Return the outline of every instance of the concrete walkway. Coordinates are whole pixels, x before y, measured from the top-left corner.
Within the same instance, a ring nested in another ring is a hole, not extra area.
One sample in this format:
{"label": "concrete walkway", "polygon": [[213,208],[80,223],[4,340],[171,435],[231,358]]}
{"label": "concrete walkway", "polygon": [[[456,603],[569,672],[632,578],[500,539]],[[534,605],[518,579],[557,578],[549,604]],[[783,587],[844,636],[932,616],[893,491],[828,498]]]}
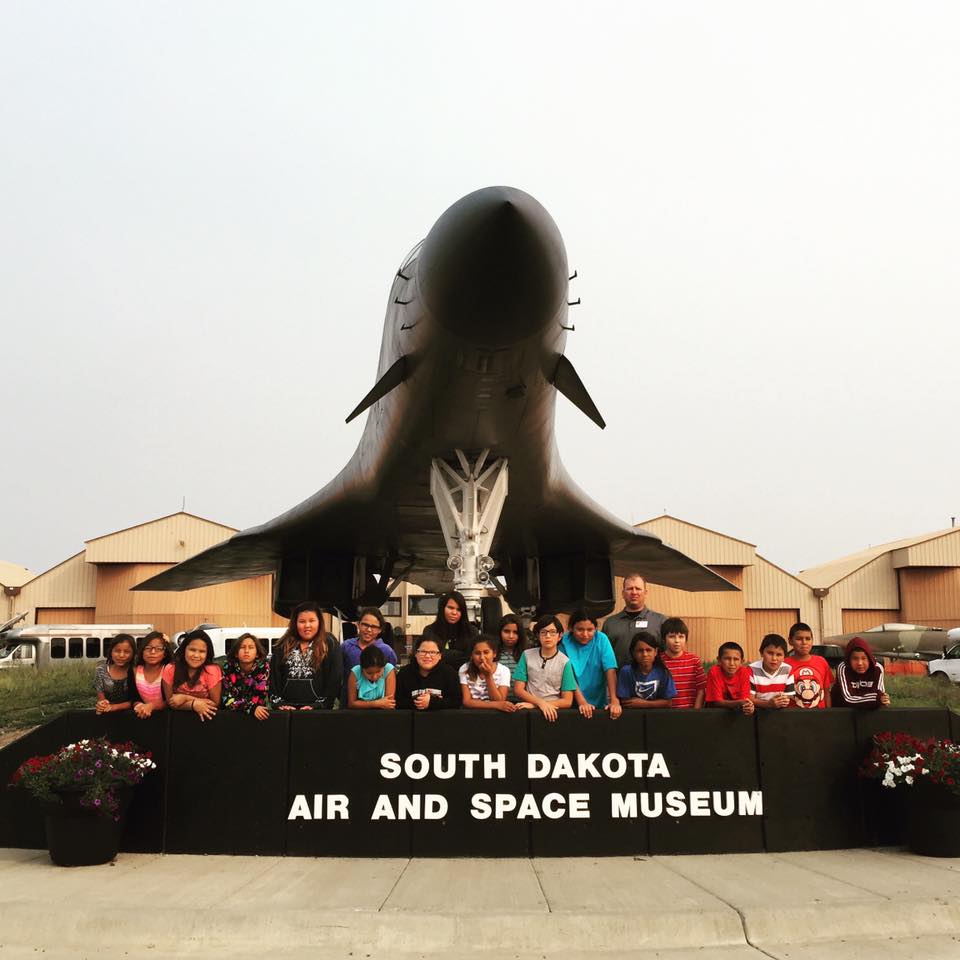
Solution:
{"label": "concrete walkway", "polygon": [[466,953],[478,960],[629,953],[632,957],[671,960],[813,960],[820,957],[862,959],[924,957],[933,960],[960,959],[960,860],[926,859],[892,850],[605,859],[377,860],[121,855],[113,865],[68,869],[53,867],[44,851],[0,850],[0,960],[33,956],[110,958],[143,953],[151,958],[211,954],[241,958],[283,957],[366,958]]}

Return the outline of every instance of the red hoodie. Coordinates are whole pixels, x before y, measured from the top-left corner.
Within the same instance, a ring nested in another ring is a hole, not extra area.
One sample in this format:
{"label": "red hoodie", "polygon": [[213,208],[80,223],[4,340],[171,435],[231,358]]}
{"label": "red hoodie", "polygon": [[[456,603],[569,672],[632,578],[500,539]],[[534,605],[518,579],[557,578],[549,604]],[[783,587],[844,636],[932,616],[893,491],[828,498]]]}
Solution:
{"label": "red hoodie", "polygon": [[[844,662],[837,667],[836,681],[831,692],[833,706],[874,709],[881,706],[881,695],[885,692],[883,667],[877,663],[867,642],[857,636],[849,642],[846,648]],[[861,651],[867,656],[869,663],[865,673],[856,673],[850,666],[851,655],[857,651]]]}

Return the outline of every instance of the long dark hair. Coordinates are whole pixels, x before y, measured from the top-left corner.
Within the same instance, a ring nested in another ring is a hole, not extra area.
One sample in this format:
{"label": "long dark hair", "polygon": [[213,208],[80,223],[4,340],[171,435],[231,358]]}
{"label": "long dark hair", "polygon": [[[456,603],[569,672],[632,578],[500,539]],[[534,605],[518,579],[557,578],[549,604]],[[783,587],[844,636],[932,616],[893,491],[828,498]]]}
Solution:
{"label": "long dark hair", "polygon": [[228,656],[232,661],[237,661],[238,652],[241,645],[245,640],[253,640],[257,654],[257,660],[263,660],[266,656],[266,647],[263,641],[251,633],[245,632],[234,640],[229,651]]}
{"label": "long dark hair", "polygon": [[[460,592],[453,590],[441,595],[438,600],[438,608],[436,620],[427,628],[435,637],[449,639],[452,629],[456,634],[455,640],[464,641],[471,639],[475,634],[475,629],[469,621],[465,599]],[[461,612],[461,616],[456,625],[451,624],[445,619],[444,610],[449,600],[454,600]],[[441,642],[441,651],[444,646]]]}
{"label": "long dark hair", "polygon": [[315,612],[319,620],[319,628],[316,636],[311,643],[311,666],[315,672],[319,669],[328,652],[328,647],[323,610],[317,602],[308,600],[300,603],[293,609],[287,629],[281,640],[283,659],[288,658],[295,647],[302,642],[297,629],[297,619],[303,612]]}
{"label": "long dark hair", "polygon": [[136,654],[136,643],[133,637],[129,634],[122,633],[115,636],[109,646],[105,651],[105,655],[108,665],[117,666],[113,660],[113,651],[118,644],[128,644],[131,649],[131,657],[127,667],[128,671],[133,664]]}
{"label": "long dark hair", "polygon": [[475,665],[472,659],[474,649],[481,643],[486,644],[490,647],[493,653],[495,662],[497,660],[500,647],[499,639],[489,635],[483,634],[475,638],[470,645],[469,656],[467,663],[467,674],[470,680],[477,681],[479,674]]}
{"label": "long dark hair", "polygon": [[[184,683],[191,687],[196,685],[204,669],[214,662],[215,656],[213,645],[209,635],[204,631],[199,629],[187,633],[182,639],[173,658],[174,666],[173,691],[176,692]],[[185,657],[187,647],[191,642],[197,640],[204,642],[206,647],[206,656],[203,664],[193,672],[188,666]]]}
{"label": "long dark hair", "polygon": [[517,626],[518,634],[518,639],[517,643],[513,649],[515,658],[519,661],[521,655],[530,645],[530,641],[528,632],[524,627],[519,617],[514,614],[506,614],[501,619],[497,628],[497,637],[501,651],[503,648],[502,632],[505,625],[513,624]]}

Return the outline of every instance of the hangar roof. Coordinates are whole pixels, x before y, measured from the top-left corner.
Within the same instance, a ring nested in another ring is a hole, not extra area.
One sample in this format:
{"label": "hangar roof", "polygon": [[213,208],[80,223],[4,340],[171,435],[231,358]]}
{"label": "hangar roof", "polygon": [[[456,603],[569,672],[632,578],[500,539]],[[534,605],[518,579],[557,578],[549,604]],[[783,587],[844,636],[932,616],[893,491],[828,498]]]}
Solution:
{"label": "hangar roof", "polygon": [[[939,565],[948,566],[959,565],[951,560],[960,560],[960,556],[955,558],[947,555],[960,550],[960,527],[947,529],[882,544],[800,571],[800,577],[814,587],[830,587],[875,560],[888,553],[894,553],[894,567],[913,565]],[[940,562],[932,563],[919,552],[913,549],[951,535],[956,535],[954,543],[949,544],[948,553],[936,549]]]}
{"label": "hangar roof", "polygon": [[4,561],[0,561],[0,586],[11,587],[20,587],[35,577],[34,573],[26,568],[19,565]]}

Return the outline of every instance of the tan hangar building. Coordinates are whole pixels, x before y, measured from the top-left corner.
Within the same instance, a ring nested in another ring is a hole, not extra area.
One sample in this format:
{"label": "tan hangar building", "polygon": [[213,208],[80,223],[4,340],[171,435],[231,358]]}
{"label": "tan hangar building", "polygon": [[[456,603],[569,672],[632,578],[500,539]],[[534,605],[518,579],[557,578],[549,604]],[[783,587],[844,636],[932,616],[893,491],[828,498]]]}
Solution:
{"label": "tan hangar building", "polygon": [[272,614],[272,579],[271,575],[183,592],[131,592],[131,587],[236,533],[234,528],[181,512],[86,541],[84,550],[37,576],[4,591],[6,619],[26,611],[22,624],[47,623],[149,623],[171,636],[178,631],[192,628],[202,621],[227,626],[285,626],[287,621]]}
{"label": "tan hangar building", "polygon": [[[668,615],[682,617],[689,629],[688,649],[704,659],[714,660],[720,643],[732,641],[740,643],[749,659],[753,659],[763,635],[773,632],[785,635],[796,620],[808,621],[816,632],[817,602],[809,585],[758,554],[754,544],[666,515],[638,524],[735,584],[740,591],[693,593],[651,584],[648,588],[647,606]],[[617,597],[621,595],[622,579],[617,577]],[[622,609],[622,598],[616,609]]]}
{"label": "tan hangar building", "polygon": [[[757,553],[756,545],[665,514],[640,524],[738,586],[740,592],[692,593],[649,584],[649,607],[685,619],[690,629],[689,649],[708,660],[714,659],[720,642],[739,642],[752,659],[765,632],[785,633],[797,619],[810,623],[818,639],[894,621],[951,628],[960,624],[960,527],[878,546],[792,575]],[[23,623],[150,623],[169,634],[209,621],[224,626],[283,626],[287,622],[272,613],[272,577],[266,576],[183,592],[132,592],[130,587],[234,534],[234,528],[182,512],[90,539],[84,550],[37,576],[16,564],[0,563],[0,584],[3,588],[0,622],[25,612]],[[406,587],[402,583],[393,594],[396,599]]]}
{"label": "tan hangar building", "polygon": [[823,636],[828,636],[863,630],[882,623],[907,623],[948,629],[960,625],[960,528],[953,527],[924,535],[883,544],[842,558],[801,571],[800,575],[814,590],[821,608]]}

